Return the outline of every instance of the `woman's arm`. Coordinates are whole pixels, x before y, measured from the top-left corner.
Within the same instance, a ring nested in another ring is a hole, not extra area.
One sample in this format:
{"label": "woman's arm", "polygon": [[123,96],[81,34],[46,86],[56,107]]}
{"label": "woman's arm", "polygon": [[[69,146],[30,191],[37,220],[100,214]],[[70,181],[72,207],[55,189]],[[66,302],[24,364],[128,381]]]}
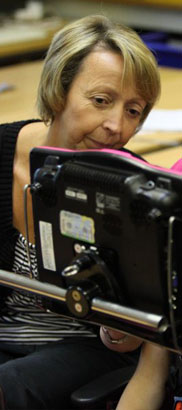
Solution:
{"label": "woman's arm", "polygon": [[140,357],[138,365],[134,374],[127,386],[119,402],[116,410],[159,410],[162,404],[164,398],[166,381],[168,377],[169,359],[169,353],[165,348],[149,343],[145,343],[140,339],[132,336],[126,335],[118,331],[101,327],[100,331],[100,335],[103,342],[110,349],[120,352],[124,352],[131,351],[139,347],[143,343]]}
{"label": "woman's arm", "polygon": [[169,352],[164,348],[148,343],[144,343],[137,368],[133,376],[127,386],[117,406],[117,410],[159,410],[163,402],[165,393],[165,386],[168,375],[169,361]]}

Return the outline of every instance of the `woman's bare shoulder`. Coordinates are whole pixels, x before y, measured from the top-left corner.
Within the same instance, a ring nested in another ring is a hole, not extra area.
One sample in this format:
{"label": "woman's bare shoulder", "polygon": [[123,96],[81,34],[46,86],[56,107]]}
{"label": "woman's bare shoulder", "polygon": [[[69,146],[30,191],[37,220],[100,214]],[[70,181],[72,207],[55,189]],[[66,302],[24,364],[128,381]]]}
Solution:
{"label": "woman's bare shoulder", "polygon": [[17,149],[20,153],[24,154],[29,153],[29,152],[32,148],[36,146],[43,145],[46,140],[47,132],[48,132],[48,128],[44,123],[40,121],[41,122],[34,122],[27,124],[23,127],[21,129],[18,136],[17,145]]}
{"label": "woman's bare shoulder", "polygon": [[21,128],[20,132],[19,132],[16,146],[14,162],[14,179],[18,178],[19,181],[22,180],[24,181],[24,175],[26,175],[26,179],[29,172],[29,160],[30,152],[34,147],[38,146],[45,145],[46,138],[47,132],[47,128],[43,122],[33,122],[35,123],[30,123]]}

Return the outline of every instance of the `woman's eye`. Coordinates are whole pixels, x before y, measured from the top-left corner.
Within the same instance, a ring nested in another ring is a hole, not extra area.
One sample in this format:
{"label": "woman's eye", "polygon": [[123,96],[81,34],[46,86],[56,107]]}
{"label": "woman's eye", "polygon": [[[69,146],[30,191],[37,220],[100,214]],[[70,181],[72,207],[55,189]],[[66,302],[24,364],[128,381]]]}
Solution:
{"label": "woman's eye", "polygon": [[128,108],[127,110],[128,112],[131,116],[137,118],[135,117],[140,117],[142,113],[141,112],[140,110],[133,108]]}
{"label": "woman's eye", "polygon": [[97,96],[99,97],[94,97],[94,101],[96,105],[105,105],[109,104],[109,102],[106,98],[102,97],[101,97]]}

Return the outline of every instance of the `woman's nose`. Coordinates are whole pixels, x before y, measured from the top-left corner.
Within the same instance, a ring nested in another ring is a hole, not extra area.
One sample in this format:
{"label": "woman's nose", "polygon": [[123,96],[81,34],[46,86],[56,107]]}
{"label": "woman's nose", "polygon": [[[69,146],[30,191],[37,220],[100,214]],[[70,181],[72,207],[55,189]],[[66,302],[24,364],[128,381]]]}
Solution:
{"label": "woman's nose", "polygon": [[111,110],[108,114],[107,112],[107,114],[103,124],[104,129],[106,129],[112,134],[116,134],[121,135],[123,131],[124,113],[123,108],[117,109],[119,108]]}

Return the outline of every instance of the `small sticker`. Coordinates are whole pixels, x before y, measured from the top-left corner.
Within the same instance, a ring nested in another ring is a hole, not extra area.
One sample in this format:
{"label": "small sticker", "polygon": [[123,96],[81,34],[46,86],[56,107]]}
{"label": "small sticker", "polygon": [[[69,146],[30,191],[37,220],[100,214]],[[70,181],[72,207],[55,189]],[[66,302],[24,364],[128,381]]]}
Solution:
{"label": "small sticker", "polygon": [[102,193],[96,192],[96,206],[101,209],[104,209],[105,207],[105,195]]}
{"label": "small sticker", "polygon": [[61,234],[70,237],[83,241],[85,241],[91,243],[95,243],[95,232],[94,221],[92,218],[82,215],[63,210],[61,210],[60,215],[60,228]]}
{"label": "small sticker", "polygon": [[65,191],[65,195],[67,198],[74,199],[86,202],[88,198],[86,192],[80,189],[69,187],[67,187]]}
{"label": "small sticker", "polygon": [[104,210],[109,210],[120,211],[120,198],[117,196],[105,194],[104,193],[96,192],[96,211],[99,213],[103,213]]}
{"label": "small sticker", "polygon": [[71,198],[75,198],[76,197],[76,193],[75,190],[68,188],[65,190],[65,196]]}
{"label": "small sticker", "polygon": [[40,237],[41,249],[42,253],[43,267],[48,270],[55,271],[56,271],[55,257],[54,252],[53,240],[52,229],[52,224],[47,222],[41,221],[39,221],[39,227]]}

